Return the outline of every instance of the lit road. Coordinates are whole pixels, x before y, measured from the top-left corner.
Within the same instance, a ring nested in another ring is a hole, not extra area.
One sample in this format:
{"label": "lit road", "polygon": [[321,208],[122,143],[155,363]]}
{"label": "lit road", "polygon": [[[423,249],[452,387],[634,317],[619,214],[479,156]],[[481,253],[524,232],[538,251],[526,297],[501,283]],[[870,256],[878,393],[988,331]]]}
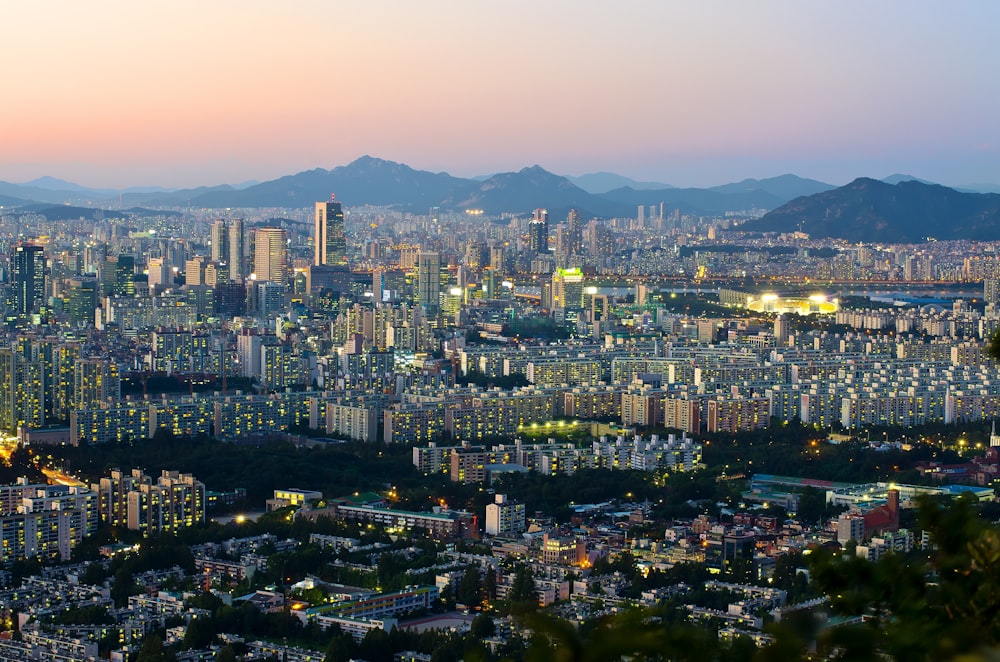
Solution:
{"label": "lit road", "polygon": [[5,465],[10,466],[10,459],[13,452],[17,446],[17,438],[13,435],[0,433],[0,460],[2,460]]}
{"label": "lit road", "polygon": [[55,484],[68,486],[87,487],[87,484],[79,480],[72,476],[58,470],[49,467],[39,466],[40,470],[47,478],[51,484]]}

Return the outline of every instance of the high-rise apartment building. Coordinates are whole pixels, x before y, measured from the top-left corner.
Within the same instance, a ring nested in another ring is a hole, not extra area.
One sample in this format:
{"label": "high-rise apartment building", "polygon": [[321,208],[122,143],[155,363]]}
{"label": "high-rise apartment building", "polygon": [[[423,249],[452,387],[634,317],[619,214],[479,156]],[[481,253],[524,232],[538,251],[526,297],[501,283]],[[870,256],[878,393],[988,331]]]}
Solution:
{"label": "high-rise apartment building", "polygon": [[254,262],[254,272],[257,281],[270,281],[285,285],[287,280],[287,239],[286,230],[279,228],[266,227],[257,229],[255,235]]}
{"label": "high-rise apartment building", "polygon": [[96,494],[85,488],[64,486],[32,485],[22,478],[16,484],[0,486],[0,539],[0,563],[6,566],[15,561],[36,557],[48,561],[68,561],[74,548],[87,536],[96,532],[98,526]]}
{"label": "high-rise apartment building", "polygon": [[341,203],[334,201],[331,195],[331,201],[315,202],[315,223],[314,236],[315,248],[314,265],[342,266],[347,264],[347,252],[343,213]]}
{"label": "high-rise apartment building", "polygon": [[74,409],[86,409],[95,408],[110,401],[116,401],[121,399],[121,383],[117,365],[106,359],[90,358],[92,359],[78,359],[74,366]]}
{"label": "high-rise apartment building", "polygon": [[104,478],[92,488],[99,494],[99,510],[101,518],[113,526],[126,526],[130,529],[140,531],[145,536],[174,533],[181,529],[205,521],[205,485],[191,475],[165,470],[156,481],[139,469],[133,469],[129,475],[115,468],[108,477]]}
{"label": "high-rise apartment building", "polygon": [[441,261],[439,252],[429,251],[422,251],[418,254],[417,263],[418,288],[417,297],[417,302],[427,310],[436,311],[440,303],[441,281]]}
{"label": "high-rise apartment building", "polygon": [[31,352],[21,347],[0,347],[0,428],[12,432],[16,431],[18,427],[25,425],[40,427],[45,424],[44,403],[44,371],[40,361],[32,360],[30,356]]}
{"label": "high-rise apartment building", "polygon": [[42,247],[28,244],[14,246],[11,258],[12,284],[12,304],[13,312],[18,315],[29,315],[38,310],[44,304],[45,282],[45,263]]}
{"label": "high-rise apartment building", "polygon": [[506,495],[496,494],[494,503],[486,506],[486,514],[485,532],[489,535],[498,536],[516,536],[522,534],[525,530],[525,505],[517,501],[508,500]]}

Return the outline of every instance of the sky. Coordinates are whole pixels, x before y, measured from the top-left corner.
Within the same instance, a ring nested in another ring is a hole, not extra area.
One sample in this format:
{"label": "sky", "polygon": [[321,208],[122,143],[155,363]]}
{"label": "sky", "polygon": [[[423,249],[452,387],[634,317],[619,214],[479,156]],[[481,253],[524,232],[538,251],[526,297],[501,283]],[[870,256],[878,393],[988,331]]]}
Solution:
{"label": "sky", "polygon": [[605,171],[680,186],[701,186],[789,172],[839,185],[862,176],[904,173],[951,185],[1000,182],[1000,38],[1000,3],[993,0],[934,1],[667,0],[505,0],[499,3],[462,0],[93,0],[9,0],[0,11],[5,27],[0,49],[0,181],[24,182],[46,174],[94,187],[162,186],[181,187],[270,179],[314,168],[334,168],[365,154],[459,176],[485,175],[537,164],[561,175]]}

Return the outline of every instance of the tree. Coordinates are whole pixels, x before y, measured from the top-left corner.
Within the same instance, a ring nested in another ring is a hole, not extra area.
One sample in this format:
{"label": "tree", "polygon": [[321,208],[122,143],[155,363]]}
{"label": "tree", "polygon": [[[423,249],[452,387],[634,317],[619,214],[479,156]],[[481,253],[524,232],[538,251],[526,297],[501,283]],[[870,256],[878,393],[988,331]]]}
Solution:
{"label": "tree", "polygon": [[359,645],[358,652],[359,657],[370,662],[392,662],[393,658],[393,653],[388,634],[382,628],[377,628],[369,630]]}
{"label": "tree", "polygon": [[479,613],[472,621],[470,625],[470,634],[477,639],[483,639],[491,637],[495,634],[495,624],[492,618],[487,613]]}
{"label": "tree", "polygon": [[524,603],[528,602],[533,603],[537,601],[535,589],[533,573],[530,567],[523,565],[517,568],[508,596],[509,603]]}
{"label": "tree", "polygon": [[136,658],[136,662],[168,662],[174,659],[173,655],[166,652],[162,640],[158,634],[154,632],[145,638]]}
{"label": "tree", "polygon": [[832,610],[847,615],[865,614],[866,620],[861,624],[830,629],[816,635],[814,624],[802,623],[797,632],[783,623],[775,644],[763,650],[761,659],[802,659],[808,641],[815,638],[821,652],[839,651],[838,659],[867,660],[904,660],[996,659],[1000,642],[1000,527],[984,522],[975,514],[973,498],[961,497],[946,505],[924,498],[919,505],[920,526],[931,533],[934,548],[926,553],[907,556],[890,552],[874,563],[846,553],[835,555],[820,548],[808,557],[815,585],[828,596]]}
{"label": "tree", "polygon": [[640,610],[601,618],[590,628],[577,628],[567,621],[535,610],[530,610],[517,615],[517,619],[535,633],[525,656],[526,661],[543,660],[554,662],[601,662],[626,659],[667,659],[675,661],[700,661],[717,659],[715,637],[706,630],[687,625],[665,628]]}
{"label": "tree", "polygon": [[215,630],[211,617],[203,617],[201,618],[192,618],[188,624],[184,637],[183,644],[185,649],[194,649],[208,647],[215,639]]}
{"label": "tree", "polygon": [[220,647],[216,654],[215,662],[236,662],[236,654],[232,646],[227,644]]}
{"label": "tree", "polygon": [[358,646],[354,639],[350,634],[344,633],[338,625],[334,625],[329,630],[333,636],[327,648],[324,662],[347,662],[355,657],[358,653]]}
{"label": "tree", "polygon": [[466,569],[460,581],[456,591],[456,598],[458,602],[467,606],[479,605],[481,598],[481,586],[478,568],[473,565],[469,565]]}
{"label": "tree", "polygon": [[488,603],[492,603],[496,601],[497,582],[495,569],[491,566],[488,566],[483,582],[483,597]]}

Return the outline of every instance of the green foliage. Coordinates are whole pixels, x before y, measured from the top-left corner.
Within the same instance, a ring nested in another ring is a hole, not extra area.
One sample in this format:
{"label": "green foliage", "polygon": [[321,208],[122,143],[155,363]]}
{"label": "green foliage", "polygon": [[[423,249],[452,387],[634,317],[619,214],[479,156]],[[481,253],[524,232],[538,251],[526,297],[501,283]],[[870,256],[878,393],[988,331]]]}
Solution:
{"label": "green foliage", "polygon": [[468,606],[478,605],[481,601],[481,593],[482,587],[478,568],[473,565],[469,565],[465,570],[457,588],[455,596],[458,603]]}
{"label": "green foliage", "polygon": [[888,554],[873,563],[848,554],[836,555],[820,549],[808,557],[816,587],[829,597],[832,609],[846,616],[865,615],[865,622],[818,632],[815,623],[804,620],[780,625],[777,643],[765,650],[766,659],[803,659],[808,642],[815,637],[822,652],[840,651],[838,659],[867,660],[950,660],[965,655],[983,655],[1000,645],[1000,528],[978,518],[971,499],[962,497],[947,506],[925,498],[919,506],[920,525],[931,533],[935,549],[909,556]]}
{"label": "green foliage", "polygon": [[690,625],[674,625],[666,627],[642,611],[631,611],[599,619],[592,628],[578,630],[569,622],[531,609],[517,615],[518,620],[535,633],[525,655],[526,661],[543,660],[558,662],[599,662],[630,659],[663,659],[677,661],[699,661],[720,659],[718,647],[713,633]]}
{"label": "green foliage", "polygon": [[77,624],[100,625],[110,625],[115,623],[114,619],[110,614],[107,608],[102,606],[75,606],[58,613],[52,618],[52,622],[56,624]]}
{"label": "green foliage", "polygon": [[154,632],[146,636],[140,649],[135,659],[135,662],[168,662],[175,659],[172,653],[165,649],[162,640],[158,634]]}
{"label": "green foliage", "polygon": [[513,604],[535,604],[537,601],[534,583],[533,573],[530,567],[522,565],[516,570],[514,579],[509,590],[507,600]]}

